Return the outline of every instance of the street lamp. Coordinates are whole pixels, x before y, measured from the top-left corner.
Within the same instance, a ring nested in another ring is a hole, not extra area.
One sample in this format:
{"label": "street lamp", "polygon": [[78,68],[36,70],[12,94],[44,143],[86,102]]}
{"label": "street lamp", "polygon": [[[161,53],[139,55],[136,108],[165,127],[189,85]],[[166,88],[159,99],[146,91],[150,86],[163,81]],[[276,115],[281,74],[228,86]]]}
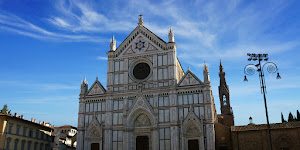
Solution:
{"label": "street lamp", "polygon": [[267,71],[270,73],[276,73],[277,71],[277,75],[276,79],[281,79],[281,77],[279,74],[278,69],[276,64],[272,62],[267,62],[263,64],[261,64],[261,61],[268,61],[268,54],[259,54],[251,53],[253,54],[248,53],[247,56],[249,56],[248,61],[257,61],[258,59],[258,64],[249,64],[245,66],[244,71],[245,76],[244,78],[244,82],[248,82],[246,75],[252,75],[256,72],[255,71],[259,72],[259,77],[260,81],[261,91],[264,97],[264,101],[266,114],[267,124],[268,138],[269,140],[270,150],[272,150],[272,144],[271,140],[270,127],[268,114],[266,98],[266,85],[264,75],[264,70],[263,70],[265,66],[267,67]]}

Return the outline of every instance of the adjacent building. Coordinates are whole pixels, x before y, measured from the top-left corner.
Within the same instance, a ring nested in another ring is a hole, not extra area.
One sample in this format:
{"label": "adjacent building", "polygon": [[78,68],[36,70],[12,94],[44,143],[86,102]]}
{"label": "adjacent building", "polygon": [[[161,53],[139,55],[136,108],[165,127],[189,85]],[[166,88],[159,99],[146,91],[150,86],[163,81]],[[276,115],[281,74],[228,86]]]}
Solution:
{"label": "adjacent building", "polygon": [[53,142],[53,138],[51,135],[52,131],[53,133],[53,128],[51,128],[49,123],[42,122],[36,123],[36,120],[31,119],[33,120],[30,121],[23,119],[23,116],[17,116],[17,113],[13,116],[9,114],[4,114],[0,113],[0,149],[3,150],[50,150],[52,146],[51,143]]}
{"label": "adjacent building", "polygon": [[[261,124],[257,125],[253,124],[250,124],[246,126],[232,126],[231,128],[232,144],[233,150],[266,150],[270,149],[268,138],[267,125],[265,124]],[[270,124],[271,135],[272,143],[272,148],[275,150],[299,150],[300,148],[300,121],[296,121],[294,122],[286,122],[282,123]]]}
{"label": "adjacent building", "polygon": [[56,133],[60,132],[59,135],[59,141],[61,144],[59,145],[59,149],[76,149],[76,145],[77,141],[76,143],[77,132],[77,128],[70,125],[63,125],[65,126],[55,127],[54,128],[54,133]]}

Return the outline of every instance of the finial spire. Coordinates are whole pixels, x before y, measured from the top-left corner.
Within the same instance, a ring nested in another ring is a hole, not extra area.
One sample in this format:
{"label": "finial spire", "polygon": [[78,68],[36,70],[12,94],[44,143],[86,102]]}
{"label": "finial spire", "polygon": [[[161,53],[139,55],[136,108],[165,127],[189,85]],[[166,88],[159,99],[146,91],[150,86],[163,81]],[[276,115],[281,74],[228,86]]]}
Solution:
{"label": "finial spire", "polygon": [[203,69],[204,71],[208,72],[208,67],[205,61],[204,60],[204,65]]}
{"label": "finial spire", "polygon": [[139,16],[139,21],[138,25],[144,26],[143,25],[143,15],[141,13]]}
{"label": "finial spire", "polygon": [[170,25],[169,36],[168,34],[169,39],[169,43],[171,43],[175,42],[174,37],[174,33],[172,27]]}
{"label": "finial spire", "polygon": [[96,81],[98,81],[98,76],[96,76]]}
{"label": "finial spire", "polygon": [[115,51],[116,49],[116,41],[114,37],[114,35],[113,35],[111,40],[110,43],[110,51]]}
{"label": "finial spire", "polygon": [[210,79],[208,67],[205,61],[204,62],[203,71],[204,79],[204,83],[210,83]]}
{"label": "finial spire", "polygon": [[188,70],[190,70],[190,66],[188,66]]}
{"label": "finial spire", "polygon": [[86,83],[86,77],[85,75],[83,83]]}
{"label": "finial spire", "polygon": [[219,68],[220,72],[224,72],[224,71],[221,60],[220,58],[220,64]]}

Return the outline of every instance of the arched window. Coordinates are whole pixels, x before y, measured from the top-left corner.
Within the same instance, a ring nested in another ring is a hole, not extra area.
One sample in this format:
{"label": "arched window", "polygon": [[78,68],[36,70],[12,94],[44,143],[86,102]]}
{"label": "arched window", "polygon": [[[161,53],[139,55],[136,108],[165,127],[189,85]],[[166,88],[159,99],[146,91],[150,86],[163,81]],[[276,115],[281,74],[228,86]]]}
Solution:
{"label": "arched window", "polygon": [[24,140],[22,140],[21,145],[21,150],[25,150],[25,145],[26,141]]}
{"label": "arched window", "polygon": [[227,102],[226,95],[223,95],[223,105],[227,105]]}
{"label": "arched window", "polygon": [[6,143],[6,150],[9,150],[10,148],[10,146],[11,138],[7,138]]}
{"label": "arched window", "polygon": [[14,150],[18,150],[18,144],[19,140],[17,138],[14,142]]}
{"label": "arched window", "polygon": [[34,144],[34,150],[37,150],[38,144],[36,141]]}
{"label": "arched window", "polygon": [[33,142],[29,141],[28,142],[27,149],[30,150],[31,148],[31,143]]}

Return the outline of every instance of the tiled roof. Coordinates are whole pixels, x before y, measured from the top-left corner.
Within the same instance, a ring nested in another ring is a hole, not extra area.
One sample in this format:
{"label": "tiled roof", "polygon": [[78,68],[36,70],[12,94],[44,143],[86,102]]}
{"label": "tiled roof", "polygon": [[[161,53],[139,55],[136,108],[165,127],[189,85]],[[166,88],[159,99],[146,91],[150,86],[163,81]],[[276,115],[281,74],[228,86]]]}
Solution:
{"label": "tiled roof", "polygon": [[41,126],[46,128],[53,129],[52,127],[49,127],[42,124],[40,124],[36,122],[34,122],[21,118],[21,116],[17,116],[17,117],[10,114],[6,114],[0,113],[0,116],[6,116],[11,118],[18,119],[18,120],[33,124]]}
{"label": "tiled roof", "polygon": [[71,128],[76,129],[78,128],[70,125],[64,125],[59,127],[53,127],[56,128]]}
{"label": "tiled roof", "polygon": [[[244,131],[249,131],[262,130],[266,130],[267,128],[267,124],[258,124],[260,125],[250,124],[252,125],[242,126],[231,126],[231,131],[235,132]],[[300,128],[300,121],[295,121],[293,122],[288,122],[282,123],[270,124],[270,129],[281,129],[296,128]]]}

